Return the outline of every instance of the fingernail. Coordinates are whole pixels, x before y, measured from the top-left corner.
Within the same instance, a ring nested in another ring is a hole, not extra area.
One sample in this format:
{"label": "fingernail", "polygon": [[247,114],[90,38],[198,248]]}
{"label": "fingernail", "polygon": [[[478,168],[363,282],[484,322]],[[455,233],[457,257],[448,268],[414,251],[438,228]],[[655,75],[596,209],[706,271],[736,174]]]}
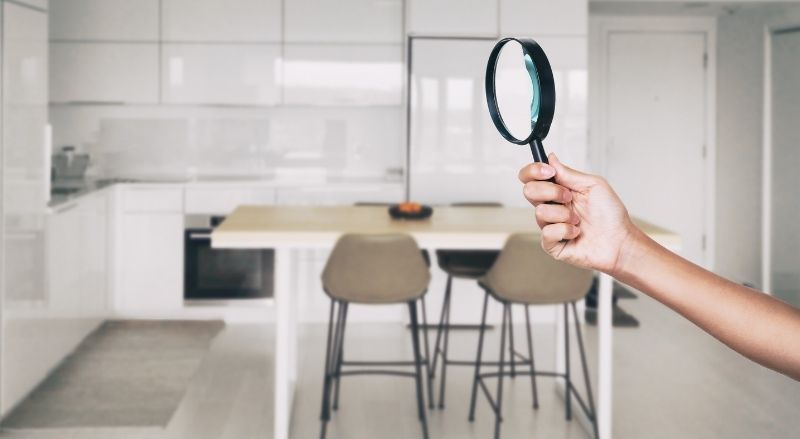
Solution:
{"label": "fingernail", "polygon": [[548,178],[554,176],[555,174],[555,169],[549,165],[545,165],[540,168],[541,170],[541,175]]}

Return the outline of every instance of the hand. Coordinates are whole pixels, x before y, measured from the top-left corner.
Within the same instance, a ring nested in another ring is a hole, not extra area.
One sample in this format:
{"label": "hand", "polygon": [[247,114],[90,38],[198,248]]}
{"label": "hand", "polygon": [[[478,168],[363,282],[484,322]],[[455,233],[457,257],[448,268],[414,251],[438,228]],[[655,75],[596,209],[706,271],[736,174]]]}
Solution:
{"label": "hand", "polygon": [[[626,209],[617,195],[603,178],[574,170],[562,164],[554,154],[549,155],[549,164],[533,163],[521,169],[518,177],[524,185],[523,195],[535,206],[536,218],[542,233],[542,247],[554,258],[580,267],[602,271],[613,275],[618,271],[625,256],[627,247],[641,234],[631,221]],[[555,183],[547,182],[551,177],[555,177]]]}

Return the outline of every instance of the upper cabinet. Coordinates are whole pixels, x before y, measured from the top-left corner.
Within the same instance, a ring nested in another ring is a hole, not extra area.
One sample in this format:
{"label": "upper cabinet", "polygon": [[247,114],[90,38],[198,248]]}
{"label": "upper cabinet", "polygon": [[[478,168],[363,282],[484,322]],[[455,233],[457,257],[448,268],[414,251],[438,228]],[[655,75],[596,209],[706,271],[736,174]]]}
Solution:
{"label": "upper cabinet", "polygon": [[510,36],[530,36],[535,37],[545,35],[563,36],[568,35],[586,35],[588,31],[588,0],[498,0],[500,8],[500,34]]}
{"label": "upper cabinet", "polygon": [[166,103],[189,104],[256,105],[273,105],[279,102],[280,92],[276,80],[276,72],[281,51],[279,44],[164,44],[162,50],[162,100]]}
{"label": "upper cabinet", "polygon": [[403,20],[402,0],[292,0],[285,3],[285,41],[291,43],[357,43],[361,42],[376,43],[400,43],[403,38],[402,24]]}
{"label": "upper cabinet", "polygon": [[498,32],[498,9],[497,0],[409,0],[407,30],[409,34],[418,35],[478,36],[496,36]]}
{"label": "upper cabinet", "polygon": [[154,44],[122,43],[50,43],[50,92],[51,102],[59,103],[74,102],[132,103],[156,103],[158,99],[158,46]]}
{"label": "upper cabinet", "polygon": [[[282,0],[162,0],[162,38],[166,42],[280,42],[282,34]],[[338,3],[328,1],[329,5]],[[297,3],[293,0],[286,3]]]}
{"label": "upper cabinet", "polygon": [[94,41],[145,41],[156,42],[159,37],[159,0],[57,0],[50,3],[50,36],[51,40]]}

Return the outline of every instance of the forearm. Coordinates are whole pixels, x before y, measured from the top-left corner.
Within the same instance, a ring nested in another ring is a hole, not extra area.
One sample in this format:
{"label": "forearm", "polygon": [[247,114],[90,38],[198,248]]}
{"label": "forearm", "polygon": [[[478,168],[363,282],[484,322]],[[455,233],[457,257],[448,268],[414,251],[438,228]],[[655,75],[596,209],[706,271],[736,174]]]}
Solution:
{"label": "forearm", "polygon": [[679,313],[713,336],[743,355],[763,365],[800,380],[800,311],[767,295],[731,282],[689,262],[665,249],[637,230],[627,244],[613,275],[621,281],[646,293]]}

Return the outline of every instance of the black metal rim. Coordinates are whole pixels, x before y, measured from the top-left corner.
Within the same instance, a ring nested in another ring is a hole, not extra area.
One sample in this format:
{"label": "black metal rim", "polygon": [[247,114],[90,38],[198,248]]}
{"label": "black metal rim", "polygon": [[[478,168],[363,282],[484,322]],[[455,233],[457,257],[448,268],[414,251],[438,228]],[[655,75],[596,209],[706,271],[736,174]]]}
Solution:
{"label": "black metal rim", "polygon": [[[505,139],[515,144],[524,145],[530,144],[535,139],[543,140],[547,135],[553,119],[555,104],[555,88],[552,71],[549,61],[544,51],[535,40],[527,38],[504,38],[497,42],[489,57],[485,79],[485,91],[490,115],[496,128]],[[524,139],[518,139],[510,133],[504,122],[500,113],[496,97],[495,76],[498,58],[503,46],[512,40],[518,42],[534,63],[540,84],[541,90],[539,115],[537,121],[530,134]]]}

